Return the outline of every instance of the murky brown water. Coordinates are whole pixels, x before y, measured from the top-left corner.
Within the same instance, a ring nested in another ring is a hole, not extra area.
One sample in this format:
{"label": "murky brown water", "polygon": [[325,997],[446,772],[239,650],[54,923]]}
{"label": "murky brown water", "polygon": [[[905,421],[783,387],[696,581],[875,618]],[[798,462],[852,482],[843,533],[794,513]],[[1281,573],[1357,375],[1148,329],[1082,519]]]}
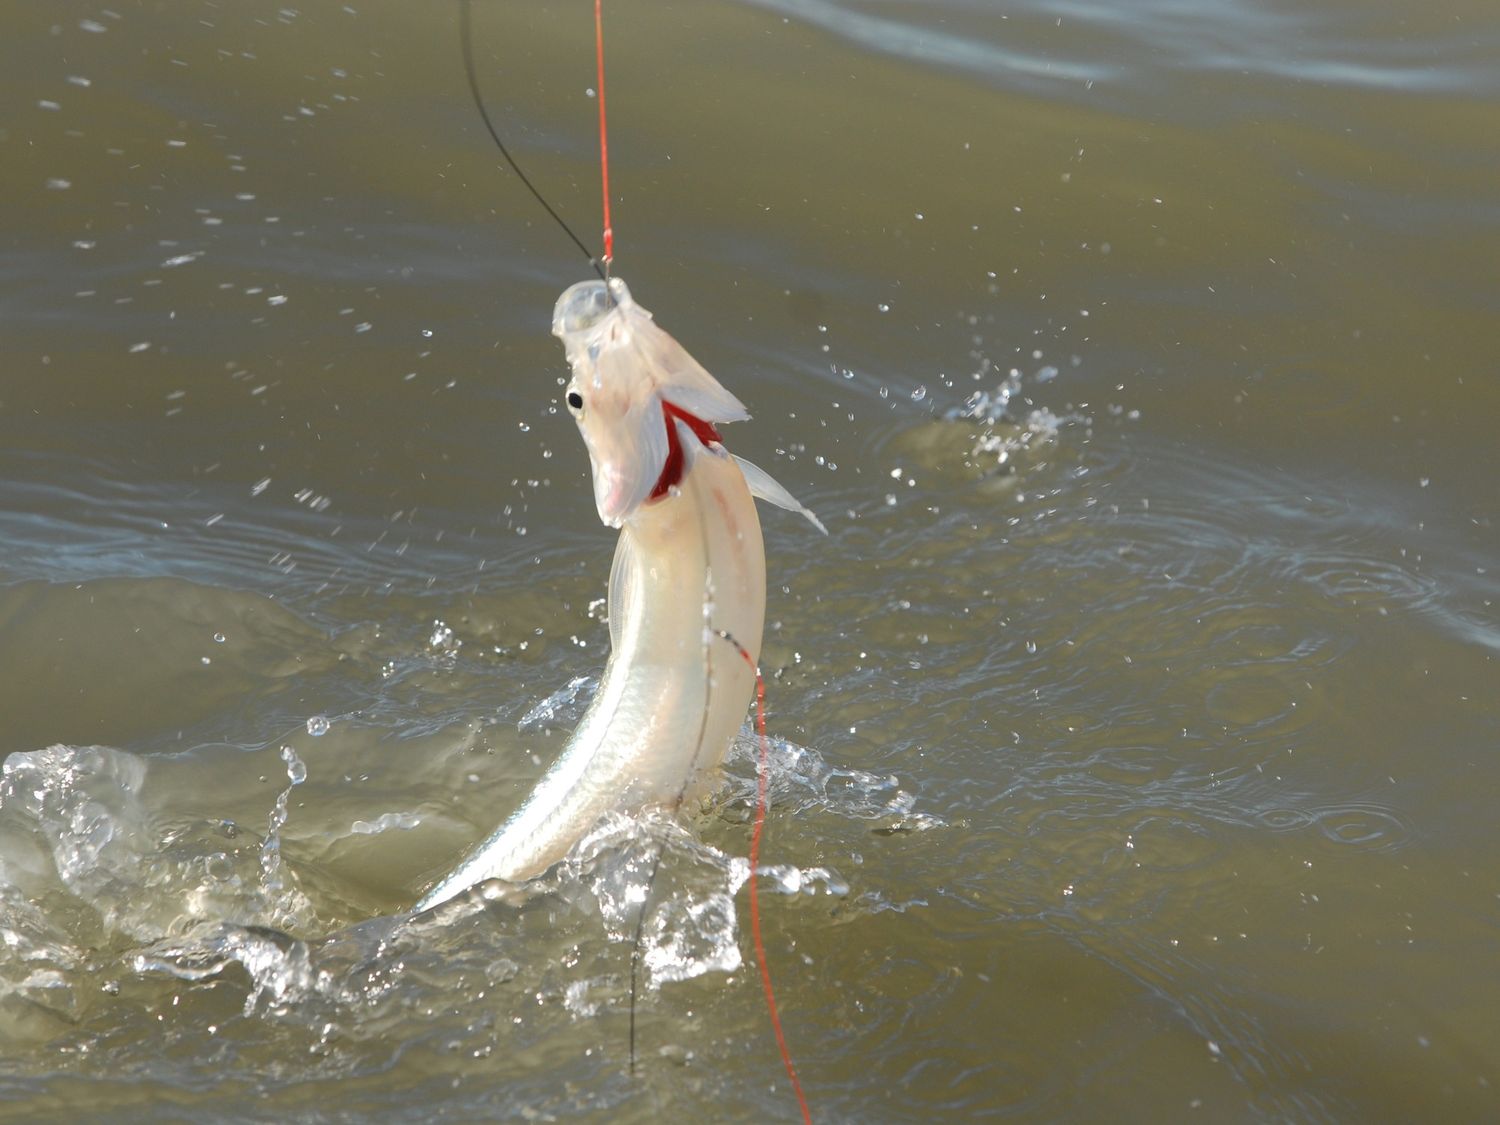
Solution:
{"label": "murky brown water", "polygon": [[[616,5],[608,15],[618,269],[637,295],[757,416],[727,438],[819,511],[832,537],[767,512],[773,787],[767,933],[788,1033],[817,1120],[1481,1120],[1500,1113],[1500,666],[1500,444],[1500,13],[1482,3],[1124,4],[700,0]],[[584,453],[559,401],[563,357],[547,330],[553,298],[588,267],[499,163],[463,88],[453,5],[114,2],[10,6],[0,38],[0,189],[9,215],[0,242],[0,937],[0,1116],[81,1120],[791,1119],[794,1115],[749,957],[742,875],[754,761],[744,746],[712,808],[667,836],[635,1077],[627,1071],[628,893],[642,854],[642,824],[609,823],[526,904],[399,922],[419,891],[521,799],[592,691],[609,635],[598,617],[612,541],[594,516]],[[489,104],[533,177],[591,242],[598,226],[589,5],[484,3],[474,21]]]}

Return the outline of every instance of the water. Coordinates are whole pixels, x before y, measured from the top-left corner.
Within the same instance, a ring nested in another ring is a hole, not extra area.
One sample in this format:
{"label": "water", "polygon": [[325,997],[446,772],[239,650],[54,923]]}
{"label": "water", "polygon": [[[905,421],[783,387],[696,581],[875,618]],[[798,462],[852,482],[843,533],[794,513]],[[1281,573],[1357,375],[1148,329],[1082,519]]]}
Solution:
{"label": "water", "polygon": [[[772,805],[765,847],[767,940],[789,1038],[817,1119],[1476,1120],[1497,1115],[1500,897],[1497,514],[1500,325],[1500,19],[1488,4],[1019,3],[635,3],[608,16],[618,269],[645,303],[757,416],[726,437],[819,512],[832,536],[767,511]],[[158,1120],[164,1111],[231,1120],[790,1119],[795,1115],[750,961],[744,886],[755,746],[737,748],[722,790],[687,822],[611,820],[537,885],[406,921],[401,911],[524,796],[589,698],[608,644],[600,611],[611,546],[593,511],[584,452],[559,400],[565,365],[547,330],[553,299],[588,267],[502,168],[464,92],[453,9],[378,1],[338,7],[116,3],[17,8],[0,43],[0,188],[11,212],[0,250],[0,753],[0,1106],[13,1119]],[[577,5],[479,5],[474,30],[486,97],[528,171],[591,242],[596,210],[590,22]],[[632,911],[658,840],[667,850],[644,930],[636,1076],[626,1059]]]}

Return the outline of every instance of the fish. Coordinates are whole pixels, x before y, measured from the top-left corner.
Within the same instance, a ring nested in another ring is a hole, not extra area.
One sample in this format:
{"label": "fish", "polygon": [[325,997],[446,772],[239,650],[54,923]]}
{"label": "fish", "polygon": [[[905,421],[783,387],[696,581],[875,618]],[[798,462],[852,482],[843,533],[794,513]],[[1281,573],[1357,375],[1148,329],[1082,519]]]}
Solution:
{"label": "fish", "polygon": [[675,810],[702,788],[720,764],[748,709],[760,654],[766,598],[764,546],[755,498],[802,515],[826,535],[822,522],[767,473],[727,450],[717,427],[749,419],[747,409],[637,303],[620,277],[575,283],[558,298],[551,330],[562,341],[572,374],[564,395],[589,455],[597,514],[605,525],[619,530],[608,587],[609,656],[597,692],[564,749],[517,810],[417,902],[414,912],[425,911],[489,880],[522,883],[552,867],[607,813],[662,807]]}

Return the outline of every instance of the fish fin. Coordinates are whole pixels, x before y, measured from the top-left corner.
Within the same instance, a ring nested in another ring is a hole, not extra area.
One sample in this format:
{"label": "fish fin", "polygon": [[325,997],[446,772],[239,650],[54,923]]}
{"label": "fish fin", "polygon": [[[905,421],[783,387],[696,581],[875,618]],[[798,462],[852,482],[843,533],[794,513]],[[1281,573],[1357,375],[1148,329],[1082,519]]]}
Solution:
{"label": "fish fin", "polygon": [[632,342],[647,367],[654,375],[662,397],[687,412],[709,423],[728,423],[746,420],[751,416],[738,398],[725,388],[669,334],[654,323],[647,314],[631,322]]}
{"label": "fish fin", "polygon": [[738,455],[732,455],[735,462],[739,467],[753,496],[784,509],[804,515],[824,536],[828,534],[827,529],[813,512],[798,501],[782,486],[763,470]]}
{"label": "fish fin", "polygon": [[713,382],[711,387],[705,384],[687,384],[676,382],[663,386],[662,397],[686,412],[711,424],[723,424],[748,420],[751,416],[738,399],[704,371],[704,375]]}
{"label": "fish fin", "polygon": [[621,648],[624,623],[630,618],[630,607],[635,598],[638,585],[639,566],[634,535],[625,529],[618,537],[607,590],[607,612],[612,650],[617,651]]}

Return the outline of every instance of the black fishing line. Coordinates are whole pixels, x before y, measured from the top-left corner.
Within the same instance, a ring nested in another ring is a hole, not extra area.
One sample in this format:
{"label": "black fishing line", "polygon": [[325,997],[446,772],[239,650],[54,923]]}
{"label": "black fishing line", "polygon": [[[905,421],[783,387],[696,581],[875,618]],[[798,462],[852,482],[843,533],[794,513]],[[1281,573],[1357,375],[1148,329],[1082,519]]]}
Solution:
{"label": "black fishing line", "polygon": [[533,196],[590,262],[601,279],[608,280],[606,271],[599,260],[551,205],[523,171],[504,143],[482,100],[473,59],[471,25],[471,0],[460,0],[460,33],[465,73],[472,98],[484,124],[497,147],[511,169]]}

